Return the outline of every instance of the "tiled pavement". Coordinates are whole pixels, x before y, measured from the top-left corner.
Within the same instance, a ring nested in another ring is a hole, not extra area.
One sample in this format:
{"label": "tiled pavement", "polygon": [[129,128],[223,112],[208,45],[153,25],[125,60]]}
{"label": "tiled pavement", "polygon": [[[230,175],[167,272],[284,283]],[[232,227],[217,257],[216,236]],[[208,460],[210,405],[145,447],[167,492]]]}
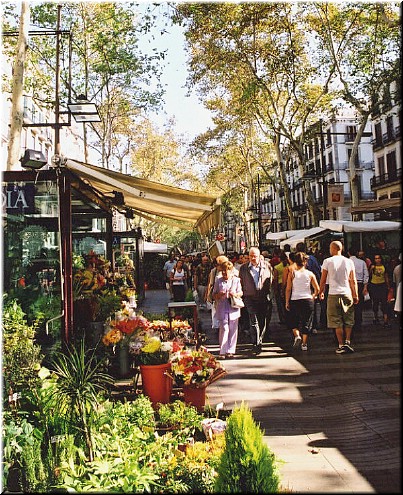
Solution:
{"label": "tiled pavement", "polygon": [[[243,400],[248,403],[256,420],[264,431],[265,439],[278,460],[283,488],[292,492],[331,493],[401,493],[400,406],[401,326],[396,320],[389,330],[373,325],[369,307],[364,313],[363,331],[352,338],[355,354],[336,355],[334,336],[331,330],[322,331],[310,337],[308,353],[292,349],[292,339],[286,329],[279,323],[274,309],[269,337],[260,356],[250,357],[248,342],[237,346],[237,359],[224,361],[228,375],[208,387],[208,401],[213,407],[223,400],[225,409],[231,409]],[[165,313],[168,301],[167,291],[148,291],[141,309],[146,312]],[[207,335],[206,346],[214,353],[218,352],[217,335],[211,331],[210,312],[199,311],[202,329]],[[247,341],[241,337],[240,342]]]}

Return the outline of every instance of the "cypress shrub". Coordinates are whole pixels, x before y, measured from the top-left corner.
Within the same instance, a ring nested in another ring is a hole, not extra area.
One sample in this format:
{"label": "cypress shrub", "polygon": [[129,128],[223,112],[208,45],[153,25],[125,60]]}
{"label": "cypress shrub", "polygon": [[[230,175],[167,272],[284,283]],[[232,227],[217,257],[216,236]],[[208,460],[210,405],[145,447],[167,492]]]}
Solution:
{"label": "cypress shrub", "polygon": [[250,409],[242,402],[241,407],[236,407],[228,419],[225,434],[226,446],[217,469],[218,475],[215,490],[219,493],[277,493],[279,486],[279,477],[275,463],[275,457],[263,440],[263,432],[253,419]]}

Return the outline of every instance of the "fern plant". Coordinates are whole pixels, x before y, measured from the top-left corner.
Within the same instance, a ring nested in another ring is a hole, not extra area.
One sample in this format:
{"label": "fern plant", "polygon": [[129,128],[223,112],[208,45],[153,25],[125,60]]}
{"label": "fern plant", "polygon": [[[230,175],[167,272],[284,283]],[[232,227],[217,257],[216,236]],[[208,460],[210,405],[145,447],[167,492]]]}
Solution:
{"label": "fern plant", "polygon": [[215,489],[219,493],[277,493],[279,485],[279,480],[274,455],[263,441],[263,432],[253,419],[250,409],[243,401],[240,407],[236,407],[228,419],[225,434],[226,445],[217,469],[218,475]]}

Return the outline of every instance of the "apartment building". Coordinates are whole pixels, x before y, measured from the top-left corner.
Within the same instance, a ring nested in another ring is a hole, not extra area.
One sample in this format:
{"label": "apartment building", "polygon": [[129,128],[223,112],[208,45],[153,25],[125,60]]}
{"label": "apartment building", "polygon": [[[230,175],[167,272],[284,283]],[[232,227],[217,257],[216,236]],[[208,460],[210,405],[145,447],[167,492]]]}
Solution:
{"label": "apartment building", "polygon": [[[321,127],[322,131],[317,133],[305,146],[306,170],[302,176],[297,158],[291,159],[286,166],[287,183],[290,189],[292,209],[297,229],[309,228],[314,226],[305,197],[304,186],[304,180],[309,182],[314,200],[320,212],[321,219],[325,218],[335,220],[351,220],[351,200],[349,160],[352,152],[353,143],[357,132],[357,121],[352,112],[343,111],[343,115],[338,116],[329,122],[323,122]],[[358,178],[359,201],[370,201],[376,198],[371,186],[371,180],[374,175],[375,168],[371,132],[371,122],[367,122],[365,133],[360,142],[355,165]],[[278,232],[290,229],[289,220],[285,205],[284,190],[280,185],[275,183],[261,188],[261,209],[263,215],[268,215],[271,219],[270,232]],[[332,191],[338,191],[339,201],[335,204],[332,200]],[[374,213],[369,212],[364,214],[364,220],[370,220],[374,218]]]}
{"label": "apartment building", "polygon": [[382,96],[382,102],[377,113],[373,117],[372,121],[373,137],[372,141],[375,166],[375,173],[371,180],[371,188],[375,195],[376,201],[375,205],[368,204],[360,206],[368,210],[373,209],[376,219],[391,219],[396,220],[401,219],[401,191],[402,169],[402,149],[400,123],[401,119],[401,104],[400,83],[394,82],[385,88],[385,91]]}

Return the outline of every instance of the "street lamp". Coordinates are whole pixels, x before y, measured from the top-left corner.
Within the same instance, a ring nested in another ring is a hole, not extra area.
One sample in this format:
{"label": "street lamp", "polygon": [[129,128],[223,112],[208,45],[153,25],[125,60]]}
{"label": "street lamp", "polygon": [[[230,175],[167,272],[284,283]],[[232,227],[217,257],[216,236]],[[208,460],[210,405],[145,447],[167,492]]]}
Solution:
{"label": "street lamp", "polygon": [[76,103],[68,103],[68,108],[70,113],[74,118],[76,122],[88,123],[91,122],[100,122],[101,118],[98,112],[97,106],[95,104],[88,101],[86,95],[78,95]]}
{"label": "street lamp", "polygon": [[[72,39],[70,31],[65,31],[61,30],[61,13],[62,5],[59,4],[57,10],[57,23],[56,30],[38,31],[29,31],[30,35],[37,35],[41,36],[46,35],[56,36],[56,54],[55,77],[55,122],[40,123],[36,122],[30,123],[23,123],[22,127],[49,127],[53,128],[55,133],[54,142],[54,162],[60,165],[60,131],[63,126],[71,126],[71,114],[77,122],[100,122],[101,120],[96,105],[88,101],[86,95],[79,95],[75,103],[71,101],[71,97],[72,79],[71,75],[72,57]],[[67,34],[69,42],[69,52],[68,59],[69,63],[68,80],[68,111],[60,111],[60,56],[61,36]],[[68,115],[67,122],[60,121],[60,115]]]}

